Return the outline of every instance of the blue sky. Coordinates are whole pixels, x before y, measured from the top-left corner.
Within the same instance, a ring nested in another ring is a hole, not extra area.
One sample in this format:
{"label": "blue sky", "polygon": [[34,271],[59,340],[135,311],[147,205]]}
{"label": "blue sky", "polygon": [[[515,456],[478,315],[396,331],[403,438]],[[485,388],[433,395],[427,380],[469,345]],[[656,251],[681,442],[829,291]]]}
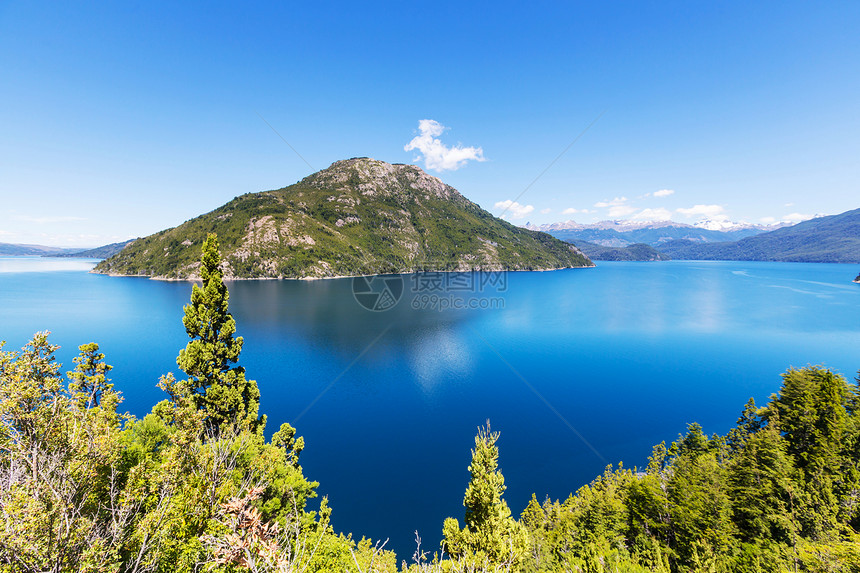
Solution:
{"label": "blue sky", "polygon": [[760,222],[836,213],[860,207],[860,2],[724,2],[378,3],[374,2],[180,3],[58,3],[0,2],[0,242],[92,246],[156,232],[213,209],[237,195],[286,186],[339,159],[364,155],[391,162],[415,162],[497,215],[513,200],[505,216],[514,223],[621,218],[695,220],[707,217]]}

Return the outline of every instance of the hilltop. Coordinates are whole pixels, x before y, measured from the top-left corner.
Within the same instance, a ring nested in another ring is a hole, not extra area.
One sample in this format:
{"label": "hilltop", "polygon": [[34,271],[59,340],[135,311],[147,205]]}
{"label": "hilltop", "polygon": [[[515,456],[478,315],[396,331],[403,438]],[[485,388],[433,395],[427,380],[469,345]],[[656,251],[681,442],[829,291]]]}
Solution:
{"label": "hilltop", "polygon": [[543,270],[591,266],[592,262],[575,247],[545,233],[520,228],[491,215],[450,186],[413,165],[391,164],[368,158],[355,158],[335,162],[331,166],[282,189],[242,195],[214,210],[179,225],[132,242],[120,252],[99,264],[93,271],[101,273],[173,279],[192,279],[198,275],[201,246],[209,232],[218,233],[226,278],[314,278],[436,270]]}

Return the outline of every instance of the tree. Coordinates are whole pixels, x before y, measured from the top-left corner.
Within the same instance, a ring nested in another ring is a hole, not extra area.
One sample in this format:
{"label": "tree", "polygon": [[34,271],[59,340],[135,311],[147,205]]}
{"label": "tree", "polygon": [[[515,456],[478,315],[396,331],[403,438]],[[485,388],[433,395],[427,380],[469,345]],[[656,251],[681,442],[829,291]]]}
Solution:
{"label": "tree", "polygon": [[725,469],[720,463],[719,451],[720,439],[708,440],[698,423],[688,425],[688,433],[669,448],[674,455],[666,485],[666,495],[668,500],[672,542],[670,546],[677,555],[677,566],[695,568],[702,566],[707,562],[711,562],[728,549],[732,533],[731,510],[726,481],[727,477]]}
{"label": "tree", "polygon": [[136,511],[134,500],[118,495],[122,445],[120,433],[121,417],[115,412],[121,398],[102,377],[111,368],[103,364],[96,344],[81,345],[77,371],[69,373],[70,384],[64,384],[54,354],[59,347],[48,342],[46,331],[36,334],[20,353],[0,351],[0,571],[117,571],[118,548],[128,534]]}
{"label": "tree", "polygon": [[795,466],[801,471],[804,486],[799,517],[805,535],[817,540],[828,538],[838,527],[838,514],[844,502],[840,498],[854,493],[846,492],[846,474],[852,473],[844,466],[856,463],[846,451],[851,428],[848,408],[852,392],[844,378],[826,369],[811,366],[800,369],[790,369],[783,376],[783,386],[768,407],[766,415],[769,423],[777,419],[786,443],[786,451],[792,458]]}
{"label": "tree", "polygon": [[481,565],[487,563],[495,565],[517,561],[525,551],[526,539],[522,527],[511,516],[510,509],[502,497],[505,490],[504,477],[498,469],[498,448],[496,444],[500,434],[491,432],[489,419],[486,426],[479,429],[475,439],[475,447],[472,451],[472,460],[469,468],[471,479],[464,496],[465,516],[465,529],[460,529],[458,521],[453,518],[446,519],[443,527],[444,545],[448,553],[455,558],[463,558]]}
{"label": "tree", "polygon": [[740,417],[737,421],[736,426],[729,431],[726,441],[731,453],[735,453],[742,448],[751,435],[760,430],[762,426],[762,422],[758,416],[758,410],[756,407],[754,399],[750,398],[744,408]]}
{"label": "tree", "polygon": [[180,389],[190,393],[197,408],[205,412],[207,425],[211,428],[218,428],[225,423],[246,424],[261,430],[265,424],[265,417],[257,419],[260,393],[256,381],[246,379],[244,367],[231,365],[237,363],[244,339],[236,336],[236,322],[228,311],[229,293],[223,281],[216,234],[210,233],[203,245],[201,270],[202,288],[195,283],[192,288],[191,303],[185,306],[183,323],[191,340],[179,354],[177,364],[190,378]]}
{"label": "tree", "polygon": [[730,464],[728,481],[732,503],[733,520],[737,527],[739,539],[746,543],[757,543],[774,542],[789,545],[794,543],[795,526],[793,512],[795,484],[793,480],[794,468],[790,458],[785,451],[785,442],[782,438],[777,423],[772,422],[763,429],[749,436]]}
{"label": "tree", "polygon": [[76,394],[81,407],[90,408],[99,404],[105,391],[110,391],[113,387],[106,375],[113,367],[104,363],[104,354],[99,352],[99,345],[95,342],[79,346],[81,354],[73,359],[76,364],[75,370],[67,374],[71,381],[69,389]]}

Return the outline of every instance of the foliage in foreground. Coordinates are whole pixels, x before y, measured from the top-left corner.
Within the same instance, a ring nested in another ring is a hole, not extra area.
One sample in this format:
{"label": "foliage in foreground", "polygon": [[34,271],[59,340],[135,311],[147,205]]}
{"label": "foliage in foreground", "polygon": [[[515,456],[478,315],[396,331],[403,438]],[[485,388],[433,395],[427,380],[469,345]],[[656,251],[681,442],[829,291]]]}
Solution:
{"label": "foliage in foreground", "polygon": [[[305,478],[298,460],[305,443],[287,423],[265,441],[265,417],[258,414],[259,390],[236,363],[241,347],[220,272],[217,242],[211,235],[204,245],[202,288],[195,286],[183,322],[190,339],[177,362],[188,378],[163,377],[158,385],[170,395],[141,420],[117,412],[122,398],[108,378],[110,369],[95,343],[81,345],[74,370],[63,377],[46,333],[39,333],[19,352],[0,352],[0,571],[21,572],[269,571],[396,572],[396,557],[381,544],[335,533],[329,523],[331,511],[323,497],[318,512],[306,508],[318,484]],[[604,474],[562,502],[533,498],[517,521],[503,498],[505,483],[498,465],[498,436],[488,425],[477,432],[464,501],[465,525],[450,517],[444,524],[442,549],[429,561],[419,545],[411,565],[402,564],[411,573],[445,573],[487,571],[554,572],[860,572],[860,392],[858,386],[823,368],[809,367],[786,371],[779,393],[760,409],[750,399],[736,425],[726,436],[707,436],[696,423],[671,446],[657,445],[644,472],[608,467]]]}

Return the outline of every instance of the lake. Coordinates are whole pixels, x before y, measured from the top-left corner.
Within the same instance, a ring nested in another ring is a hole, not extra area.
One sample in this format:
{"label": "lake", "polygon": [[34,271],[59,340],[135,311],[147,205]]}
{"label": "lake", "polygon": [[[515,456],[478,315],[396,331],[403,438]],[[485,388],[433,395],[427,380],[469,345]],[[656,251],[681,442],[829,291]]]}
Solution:
{"label": "lake", "polygon": [[[463,519],[462,499],[469,477],[467,469],[476,428],[488,419],[500,433],[500,464],[508,487],[505,497],[517,516],[532,496],[563,498],[602,472],[607,463],[644,466],[653,444],[674,439],[697,420],[708,433],[725,433],[735,422],[749,396],[761,405],[780,387],[780,374],[791,366],[822,364],[852,378],[860,365],[860,285],[852,284],[857,265],[675,261],[658,263],[600,263],[597,268],[542,272],[385,277],[366,283],[345,279],[317,281],[238,281],[229,283],[231,309],[245,342],[241,363],[262,390],[261,411],[268,415],[268,434],[285,422],[292,423],[307,442],[301,461],[306,477],[320,482],[319,493],[329,496],[334,529],[388,541],[400,559],[411,559],[417,529],[427,550],[436,549],[444,517]],[[190,284],[88,274],[95,261],[0,257],[0,336],[7,350],[21,348],[36,330],[52,330],[51,340],[63,346],[58,355],[68,371],[79,344],[98,341],[125,400],[121,407],[140,417],[165,396],[154,386],[161,374],[177,370],[175,357],[188,341],[180,320],[190,295]]]}

